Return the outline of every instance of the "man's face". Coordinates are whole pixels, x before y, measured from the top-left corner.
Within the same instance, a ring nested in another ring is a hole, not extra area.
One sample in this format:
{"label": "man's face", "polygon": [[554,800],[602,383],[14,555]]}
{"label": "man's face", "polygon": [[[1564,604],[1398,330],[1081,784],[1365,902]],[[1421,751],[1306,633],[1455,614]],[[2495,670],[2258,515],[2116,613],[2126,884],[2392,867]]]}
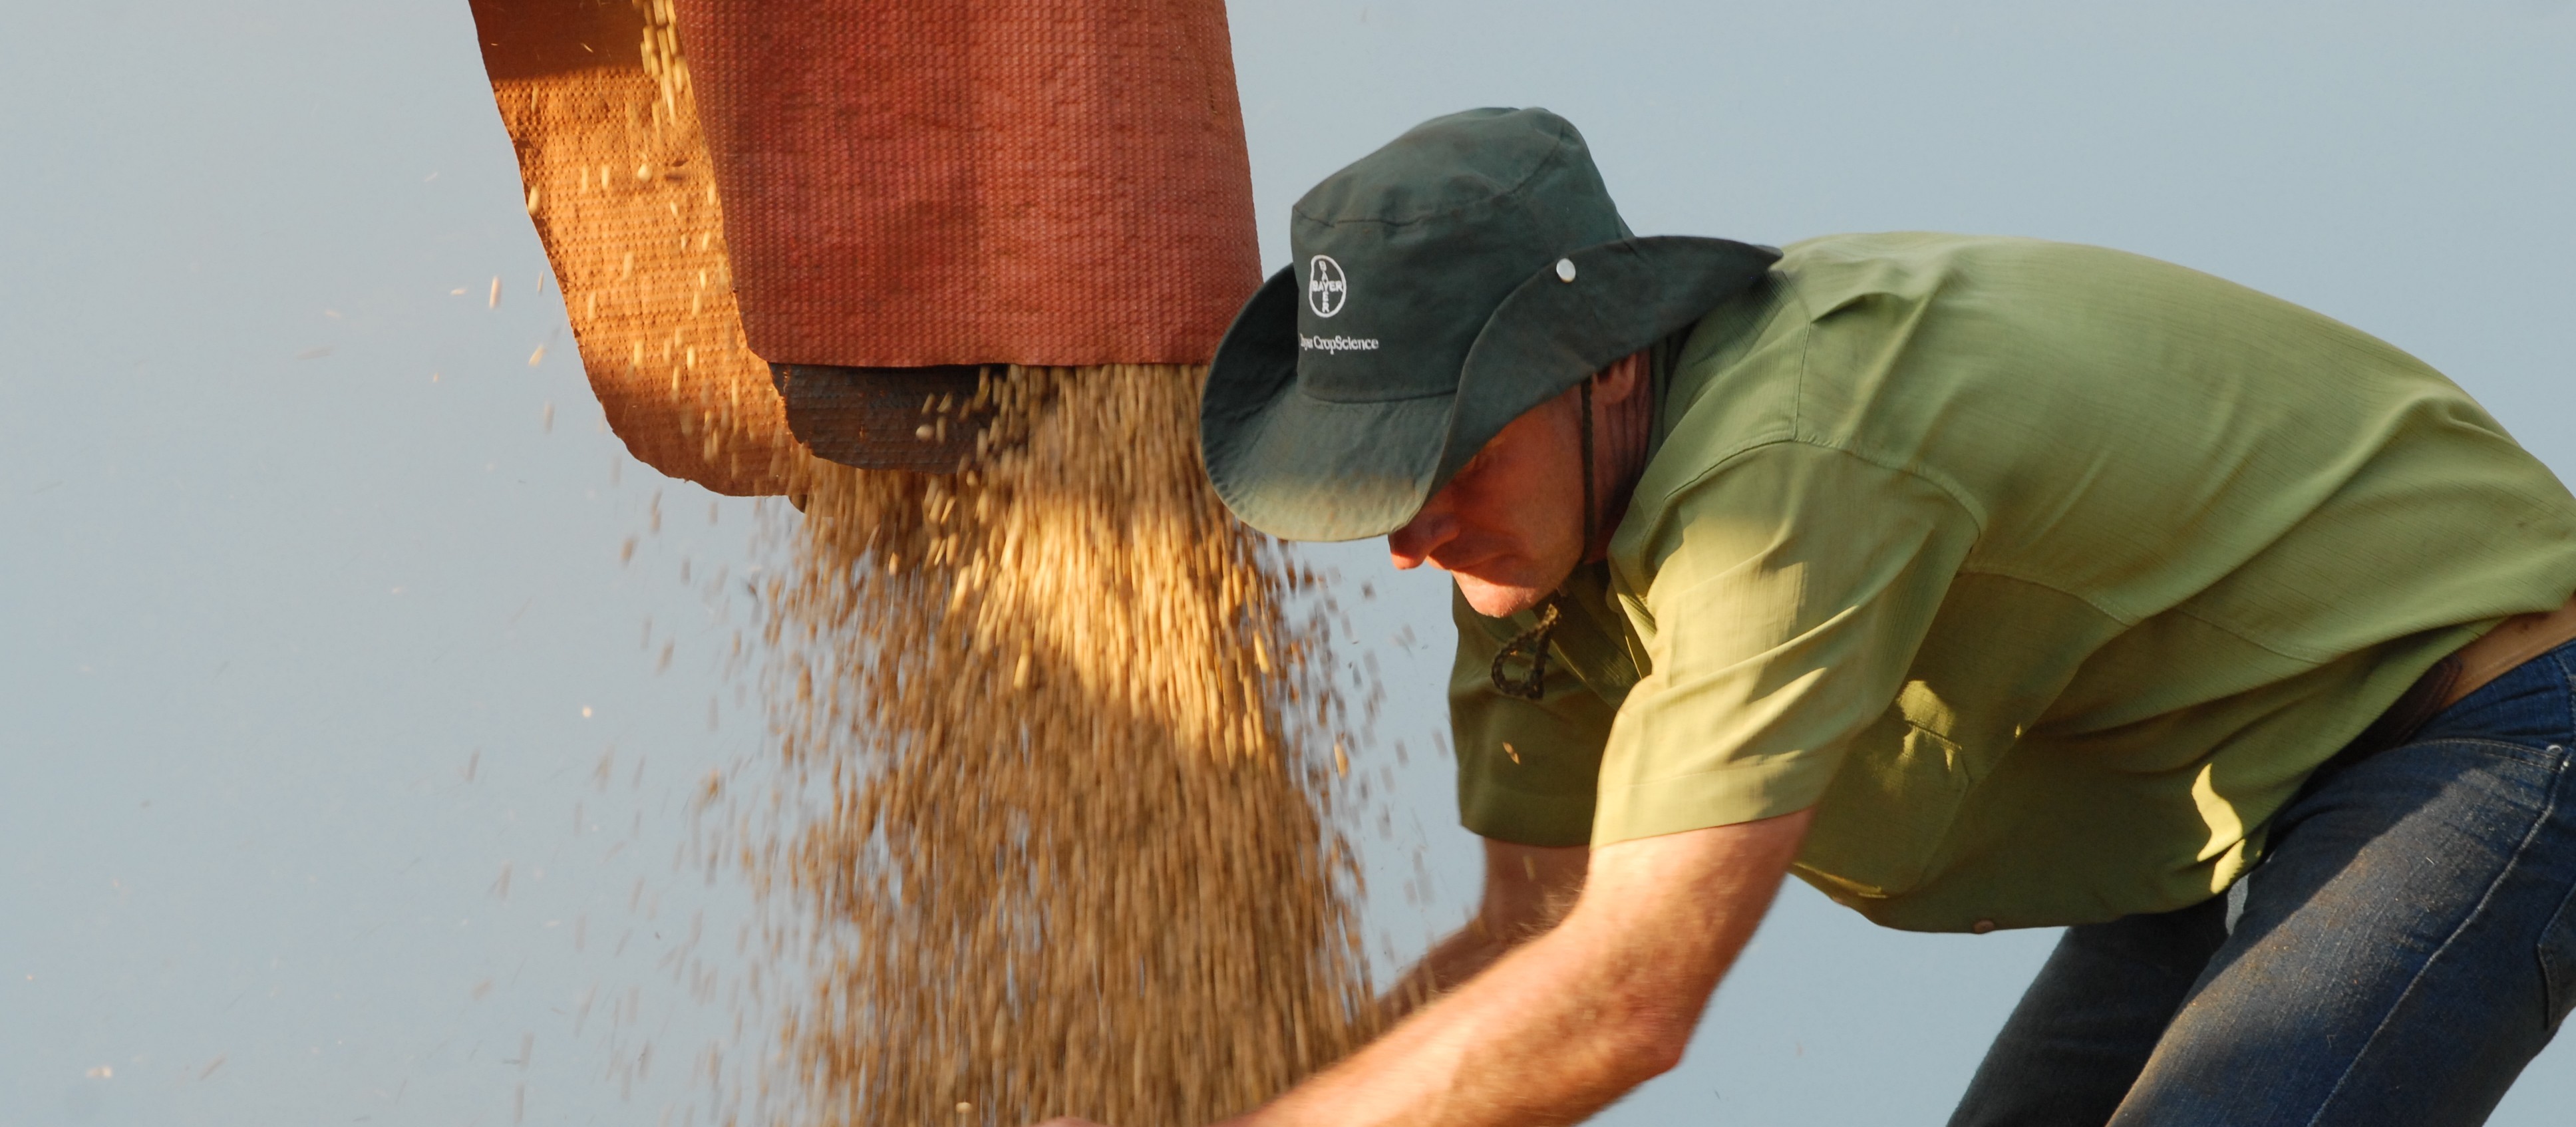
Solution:
{"label": "man's face", "polygon": [[1394,566],[1407,570],[1428,562],[1451,573],[1468,603],[1481,614],[1498,617],[1534,607],[1561,585],[1581,559],[1583,548],[1579,413],[1570,391],[1526,412],[1501,430],[1410,522],[1387,536]]}

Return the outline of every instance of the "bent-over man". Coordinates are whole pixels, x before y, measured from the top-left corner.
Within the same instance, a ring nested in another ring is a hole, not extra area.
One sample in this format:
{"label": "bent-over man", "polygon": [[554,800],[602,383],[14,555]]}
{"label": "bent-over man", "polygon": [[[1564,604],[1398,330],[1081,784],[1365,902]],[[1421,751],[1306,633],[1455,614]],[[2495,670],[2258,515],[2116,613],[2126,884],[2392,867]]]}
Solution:
{"label": "bent-over man", "polygon": [[1386,538],[1397,567],[1435,564],[1455,576],[1459,645],[1451,696],[1463,824],[1487,840],[1487,897],[1477,924],[1435,948],[1397,994],[1424,1002],[1377,1043],[1244,1119],[1255,1124],[1515,1124],[1577,1121],[1678,1060],[1706,1001],[1790,872],[1886,927],[1951,932],[2070,925],[1970,1084],[1954,1124],[2477,1124],[2576,1002],[2576,692],[2576,497],[2455,384],[2397,349],[2319,315],[2188,269],[2108,250],[2019,239],[1903,234],[1824,237],[1777,250],[1717,239],[1631,236],[1573,127],[1543,110],[1478,110],[1430,121],[1324,181],[1294,206],[1291,264],[1247,302],[1210,370],[1201,425],[1208,474],[1241,520],[1286,539]]}

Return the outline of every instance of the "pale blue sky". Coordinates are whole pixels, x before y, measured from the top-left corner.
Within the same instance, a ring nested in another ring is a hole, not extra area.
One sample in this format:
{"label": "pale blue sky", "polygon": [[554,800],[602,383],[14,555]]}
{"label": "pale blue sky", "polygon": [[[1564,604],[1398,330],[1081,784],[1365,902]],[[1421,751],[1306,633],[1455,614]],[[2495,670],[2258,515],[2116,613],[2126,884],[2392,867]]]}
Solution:
{"label": "pale blue sky", "polygon": [[[464,4],[88,2],[20,10],[0,46],[0,141],[18,158],[0,196],[0,884],[0,1124],[634,1123],[689,1105],[696,1048],[732,1038],[730,1009],[691,1000],[681,973],[732,968],[745,894],[677,867],[691,782],[758,749],[759,718],[716,664],[740,605],[704,593],[711,573],[745,568],[756,506],[657,478],[598,429],[485,86]],[[1923,228],[2050,236],[2133,249],[2227,276],[2358,324],[2449,371],[2564,475],[2576,469],[2576,216],[2576,15],[2567,4],[1745,5],[1311,2],[1233,9],[1266,261],[1284,262],[1284,208],[1314,180],[1422,118],[1477,104],[1549,105],[1584,128],[1633,228],[1778,242],[1830,231]],[[1795,887],[1721,998],[1685,1066],[1605,1117],[1611,1123],[1937,1123],[2051,937],[1923,937],[1881,932]],[[1387,711],[1361,769],[1393,772],[1373,929],[1400,955],[1463,911],[1473,872],[1439,757],[1425,753],[1447,656],[1438,576],[1392,577],[1366,544],[1323,550],[1386,677]],[[2497,1123],[2560,1123],[2576,1088],[2565,1045],[2529,1072]],[[1434,906],[1406,905],[1417,851]]]}

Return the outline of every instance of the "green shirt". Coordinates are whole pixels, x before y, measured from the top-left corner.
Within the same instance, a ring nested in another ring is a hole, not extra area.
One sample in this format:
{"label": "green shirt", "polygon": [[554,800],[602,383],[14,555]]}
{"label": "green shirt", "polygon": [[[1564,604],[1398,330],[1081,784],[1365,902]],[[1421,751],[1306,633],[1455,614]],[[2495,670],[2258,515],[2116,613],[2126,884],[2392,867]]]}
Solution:
{"label": "green shirt", "polygon": [[2576,588],[2576,499],[2455,384],[2399,350],[2315,313],[2181,267],[2102,249],[2025,240],[1891,233],[1795,244],[1762,285],[1709,315],[1666,351],[1654,450],[1603,564],[1577,571],[1543,700],[1504,697],[1488,680],[1493,653],[1531,619],[1486,620],[1461,606],[1452,705],[1464,823],[1485,836],[1537,845],[1604,844],[1817,808],[1798,874],[1881,924],[1926,931],[2069,924],[2188,906],[2226,888],[2259,856],[2264,825],[2314,768],[2360,732],[2432,663],[2510,614],[2555,608]]}

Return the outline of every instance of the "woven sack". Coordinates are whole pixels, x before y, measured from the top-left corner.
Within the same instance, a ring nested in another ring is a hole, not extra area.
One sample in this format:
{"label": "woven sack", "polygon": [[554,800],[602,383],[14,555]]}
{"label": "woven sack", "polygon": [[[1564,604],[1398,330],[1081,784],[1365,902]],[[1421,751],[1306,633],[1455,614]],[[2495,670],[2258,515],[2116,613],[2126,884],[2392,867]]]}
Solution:
{"label": "woven sack", "polygon": [[768,367],[746,347],[734,297],[720,208],[687,78],[667,16],[625,0],[470,0],[479,40],[499,114],[516,150],[529,210],[560,288],[584,367],[611,427],[635,457],[663,473],[733,495],[780,494],[806,453],[792,436]]}
{"label": "woven sack", "polygon": [[869,367],[1012,364],[1204,363],[1237,308],[1260,281],[1248,164],[1221,0],[830,0],[786,5],[746,0],[676,0],[677,21],[713,162],[749,347],[776,364]]}

